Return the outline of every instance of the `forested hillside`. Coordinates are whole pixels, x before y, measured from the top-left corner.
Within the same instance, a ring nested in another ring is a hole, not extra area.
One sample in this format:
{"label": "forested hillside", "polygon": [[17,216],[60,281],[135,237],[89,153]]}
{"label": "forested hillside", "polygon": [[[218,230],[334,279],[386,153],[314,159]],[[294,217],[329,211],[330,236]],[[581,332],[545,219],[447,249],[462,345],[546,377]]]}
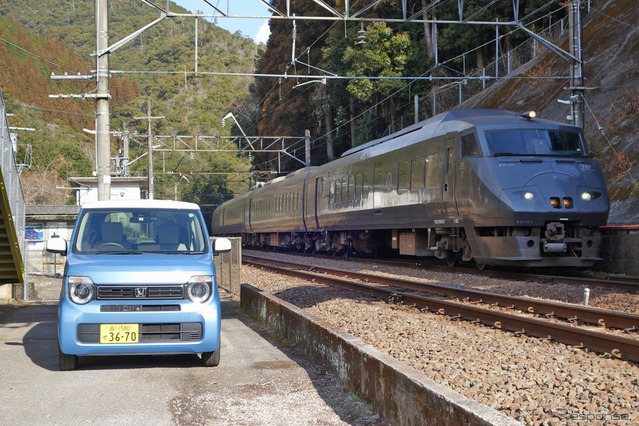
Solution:
{"label": "forested hillside", "polygon": [[[33,167],[23,174],[24,189],[29,203],[63,203],[69,194],[54,188],[67,185],[66,177],[90,175],[95,166],[93,137],[82,132],[83,128],[94,129],[94,101],[90,99],[48,99],[49,94],[84,94],[95,90],[95,80],[52,80],[51,73],[88,75],[95,66],[95,33],[93,1],[44,0],[40,1],[16,0],[0,3],[0,30],[5,43],[0,42],[1,78],[0,82],[14,126],[37,128],[36,132],[20,132],[19,139],[22,150],[28,144],[33,147]],[[195,18],[166,19],[110,55],[111,81],[111,131],[126,129],[133,133],[147,134],[147,121],[134,118],[146,115],[146,99],[151,98],[152,115],[166,118],[153,121],[153,133],[161,135],[208,135],[229,134],[231,129],[222,127],[221,118],[232,110],[239,119],[244,114],[254,114],[256,103],[251,89],[252,79],[183,74],[194,71]],[[230,33],[202,19],[199,23],[199,72],[253,72],[258,48],[251,40]],[[159,17],[157,10],[139,1],[111,0],[109,4],[110,44],[115,42]],[[163,165],[166,170],[182,172],[200,171],[236,171],[249,169],[248,163],[232,154],[197,154],[184,160],[183,155],[177,153],[163,157]],[[179,185],[187,199],[213,204],[231,193],[245,188],[235,176],[199,174]],[[172,198],[174,181],[180,177],[157,173],[156,178],[156,198]],[[131,160],[146,152],[146,145],[133,143],[131,147]],[[134,165],[134,172],[145,173],[147,159],[143,158]],[[118,139],[112,138],[112,156],[118,153]],[[170,10],[185,13],[184,9],[172,5]]]}

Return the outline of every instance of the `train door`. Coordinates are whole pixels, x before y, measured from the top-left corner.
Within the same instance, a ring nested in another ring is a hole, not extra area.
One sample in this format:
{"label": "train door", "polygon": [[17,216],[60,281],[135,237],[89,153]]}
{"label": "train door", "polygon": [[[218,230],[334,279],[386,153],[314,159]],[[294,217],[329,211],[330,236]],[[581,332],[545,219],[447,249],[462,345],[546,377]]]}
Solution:
{"label": "train door", "polygon": [[303,209],[303,222],[307,233],[320,227],[317,221],[317,201],[319,196],[318,191],[322,189],[320,187],[322,178],[310,178],[307,176],[305,183]]}
{"label": "train door", "polygon": [[457,133],[451,133],[446,135],[444,147],[443,181],[442,194],[443,201],[446,217],[453,217],[458,215],[456,199],[456,173],[458,153],[458,137]]}

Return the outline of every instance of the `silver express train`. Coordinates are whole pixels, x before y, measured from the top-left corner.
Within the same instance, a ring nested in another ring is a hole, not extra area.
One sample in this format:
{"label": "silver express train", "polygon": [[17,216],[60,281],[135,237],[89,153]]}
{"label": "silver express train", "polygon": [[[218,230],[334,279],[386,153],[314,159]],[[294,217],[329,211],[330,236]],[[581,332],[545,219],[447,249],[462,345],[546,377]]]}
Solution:
{"label": "silver express train", "polygon": [[591,266],[599,259],[600,237],[598,227],[606,224],[609,210],[608,194],[598,160],[589,157],[581,129],[567,124],[534,118],[533,114],[494,110],[458,110],[444,113],[348,151],[336,160],[318,167],[308,167],[278,178],[222,204],[213,214],[212,230],[215,235],[241,236],[246,247],[283,247],[316,252],[373,254],[389,248],[402,255],[435,256],[453,265],[459,261],[475,261],[479,267],[491,265],[538,266]]}

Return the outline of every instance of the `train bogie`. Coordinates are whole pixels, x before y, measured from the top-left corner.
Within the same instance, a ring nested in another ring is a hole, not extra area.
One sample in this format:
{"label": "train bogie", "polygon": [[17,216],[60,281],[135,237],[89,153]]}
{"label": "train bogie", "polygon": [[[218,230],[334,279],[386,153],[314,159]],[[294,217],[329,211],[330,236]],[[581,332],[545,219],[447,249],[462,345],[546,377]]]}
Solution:
{"label": "train bogie", "polygon": [[587,157],[581,131],[573,126],[542,120],[532,120],[511,112],[477,110],[446,113],[347,152],[339,159],[321,166],[303,169],[223,204],[214,214],[213,227],[215,233],[243,235],[245,244],[266,247],[284,247],[313,252],[354,253],[374,254],[384,250],[415,256],[434,256],[451,263],[474,260],[480,265],[589,266],[597,260],[600,239],[597,227],[606,223],[609,205],[601,170],[596,160]]}

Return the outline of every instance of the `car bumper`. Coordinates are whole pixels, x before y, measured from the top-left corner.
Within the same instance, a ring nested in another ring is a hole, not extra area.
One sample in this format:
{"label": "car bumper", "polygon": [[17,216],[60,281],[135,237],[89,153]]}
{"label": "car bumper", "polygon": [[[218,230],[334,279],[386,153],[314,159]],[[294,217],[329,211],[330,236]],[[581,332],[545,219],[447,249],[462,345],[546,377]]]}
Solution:
{"label": "car bumper", "polygon": [[[64,298],[60,301],[59,314],[58,333],[61,351],[66,354],[74,355],[159,354],[171,354],[213,352],[218,348],[220,333],[221,315],[219,298],[203,305],[196,305],[189,301],[166,303],[144,303],[128,304],[124,302],[105,302],[101,303],[91,302],[86,305],[77,305]],[[138,343],[100,343],[100,324],[137,324],[139,331]]]}

